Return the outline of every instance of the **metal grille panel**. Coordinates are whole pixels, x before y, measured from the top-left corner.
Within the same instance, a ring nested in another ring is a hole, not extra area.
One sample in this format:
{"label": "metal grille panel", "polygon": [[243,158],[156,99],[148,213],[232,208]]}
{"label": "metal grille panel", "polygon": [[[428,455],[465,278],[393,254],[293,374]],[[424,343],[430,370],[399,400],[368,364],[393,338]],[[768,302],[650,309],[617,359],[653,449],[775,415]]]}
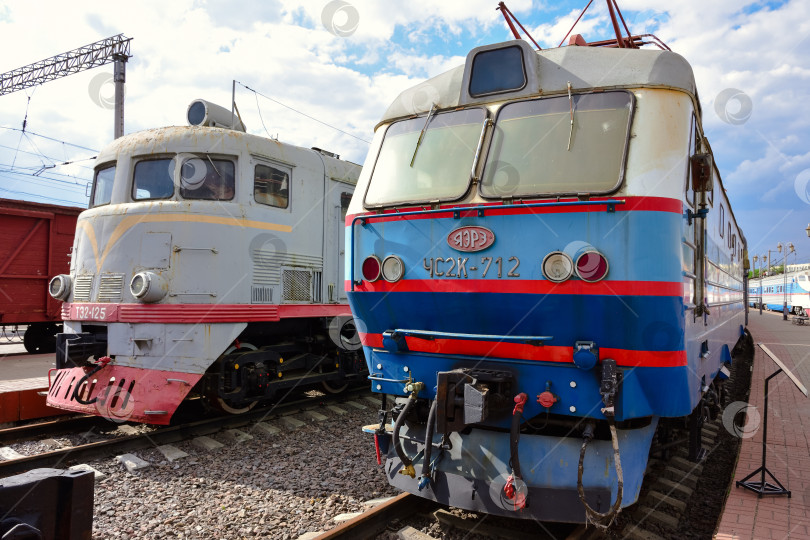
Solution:
{"label": "metal grille panel", "polygon": [[284,301],[299,302],[309,302],[312,298],[312,275],[310,271],[298,270],[293,270],[283,269],[283,297]]}
{"label": "metal grille panel", "polygon": [[89,302],[91,293],[94,275],[91,274],[87,275],[76,276],[73,289],[74,301],[79,302]]}
{"label": "metal grille panel", "polygon": [[122,296],[122,291],[124,276],[123,274],[103,274],[100,278],[99,288],[97,295],[97,300],[100,302],[113,302],[120,301]]}
{"label": "metal grille panel", "polygon": [[281,282],[282,267],[296,267],[309,268],[320,271],[323,266],[323,258],[319,256],[312,256],[289,253],[266,249],[256,248],[253,252],[253,283],[259,285],[279,285]]}
{"label": "metal grille panel", "polygon": [[258,286],[253,285],[251,289],[251,303],[256,304],[272,304],[272,295],[273,291],[272,287]]}

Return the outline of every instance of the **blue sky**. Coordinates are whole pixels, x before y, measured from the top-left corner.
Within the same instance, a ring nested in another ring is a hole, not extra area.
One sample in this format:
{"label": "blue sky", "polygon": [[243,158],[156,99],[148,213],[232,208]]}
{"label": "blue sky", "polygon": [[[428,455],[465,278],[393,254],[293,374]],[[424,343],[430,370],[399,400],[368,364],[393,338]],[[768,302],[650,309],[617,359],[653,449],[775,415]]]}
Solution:
{"label": "blue sky", "polygon": [[[234,79],[272,98],[353,135],[346,135],[238,86],[235,98],[249,131],[296,144],[326,148],[362,164],[375,123],[401,90],[462,63],[469,48],[512,38],[493,0],[410,1],[348,0],[343,4],[330,4],[327,0],[250,2],[223,0],[149,0],[130,5],[91,1],[77,3],[12,1],[0,6],[0,73],[120,33],[134,38],[127,73],[126,132],[167,125],[183,125],[187,104],[201,97],[227,106]],[[804,230],[810,222],[810,57],[810,2],[796,0],[783,2],[620,0],[619,4],[633,33],[653,32],[693,65],[704,115],[703,123],[736,215],[748,239],[750,255],[764,253],[780,242],[794,242],[798,261],[810,262],[810,240]],[[112,139],[112,110],[104,104],[112,97],[111,66],[104,66],[0,98],[0,197],[86,206],[86,186],[92,176],[92,156]],[[543,48],[557,46],[587,1],[581,0],[563,2],[516,0],[506,2]],[[590,41],[608,38],[611,32],[604,0],[596,0],[576,29]]]}

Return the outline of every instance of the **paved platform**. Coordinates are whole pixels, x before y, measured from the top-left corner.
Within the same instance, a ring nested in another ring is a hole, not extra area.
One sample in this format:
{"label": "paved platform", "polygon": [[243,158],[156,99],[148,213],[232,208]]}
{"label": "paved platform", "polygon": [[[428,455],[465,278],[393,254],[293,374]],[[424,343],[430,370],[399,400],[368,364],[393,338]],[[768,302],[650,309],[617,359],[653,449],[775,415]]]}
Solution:
{"label": "paved platform", "polygon": [[54,367],[54,354],[3,354],[11,345],[3,345],[0,349],[0,424],[51,416],[66,414],[66,411],[50,408],[45,405],[45,397],[38,394],[48,389],[47,371]]}
{"label": "paved platform", "polygon": [[[768,495],[759,498],[758,494],[732,484],[715,538],[719,540],[810,539],[810,400],[801,393],[785,374],[780,374],[770,380],[766,467],[791,492],[791,497]],[[756,343],[763,343],[789,368],[793,371],[806,387],[810,389],[810,326],[799,326],[783,320],[781,313],[764,312],[761,316],[757,310],[750,313],[748,327]],[[779,368],[756,346],[749,403],[764,415],[764,380]],[[761,466],[762,454],[762,439],[761,418],[760,427],[752,437],[743,440],[733,480],[741,480]]]}

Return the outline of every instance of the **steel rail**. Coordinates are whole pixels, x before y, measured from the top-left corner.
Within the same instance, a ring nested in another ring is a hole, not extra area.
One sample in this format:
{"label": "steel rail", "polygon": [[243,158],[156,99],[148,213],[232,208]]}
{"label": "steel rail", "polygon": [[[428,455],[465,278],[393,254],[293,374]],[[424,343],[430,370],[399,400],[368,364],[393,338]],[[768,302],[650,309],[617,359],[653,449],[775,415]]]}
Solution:
{"label": "steel rail", "polygon": [[44,453],[6,461],[0,461],[0,478],[37,468],[64,468],[69,463],[112,455],[123,451],[138,450],[152,446],[173,443],[195,436],[205,435],[219,431],[225,428],[234,428],[255,422],[268,420],[314,408],[324,402],[337,402],[369,394],[366,388],[359,390],[350,390],[345,393],[305,399],[264,408],[236,416],[221,416],[158,429],[152,432],[127,436],[60,449]]}

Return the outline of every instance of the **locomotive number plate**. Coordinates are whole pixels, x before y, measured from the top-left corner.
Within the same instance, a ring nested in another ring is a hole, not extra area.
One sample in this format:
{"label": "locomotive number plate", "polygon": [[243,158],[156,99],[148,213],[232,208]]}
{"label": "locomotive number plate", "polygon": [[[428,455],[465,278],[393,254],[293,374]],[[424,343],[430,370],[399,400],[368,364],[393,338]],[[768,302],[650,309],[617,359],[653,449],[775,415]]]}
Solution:
{"label": "locomotive number plate", "polygon": [[118,306],[114,304],[72,304],[70,308],[70,315],[69,320],[88,320],[101,321],[116,320]]}
{"label": "locomotive number plate", "polygon": [[475,278],[498,277],[516,278],[521,276],[518,271],[520,263],[519,257],[514,256],[506,258],[500,257],[449,257],[425,258],[422,265],[431,277],[458,278]]}

